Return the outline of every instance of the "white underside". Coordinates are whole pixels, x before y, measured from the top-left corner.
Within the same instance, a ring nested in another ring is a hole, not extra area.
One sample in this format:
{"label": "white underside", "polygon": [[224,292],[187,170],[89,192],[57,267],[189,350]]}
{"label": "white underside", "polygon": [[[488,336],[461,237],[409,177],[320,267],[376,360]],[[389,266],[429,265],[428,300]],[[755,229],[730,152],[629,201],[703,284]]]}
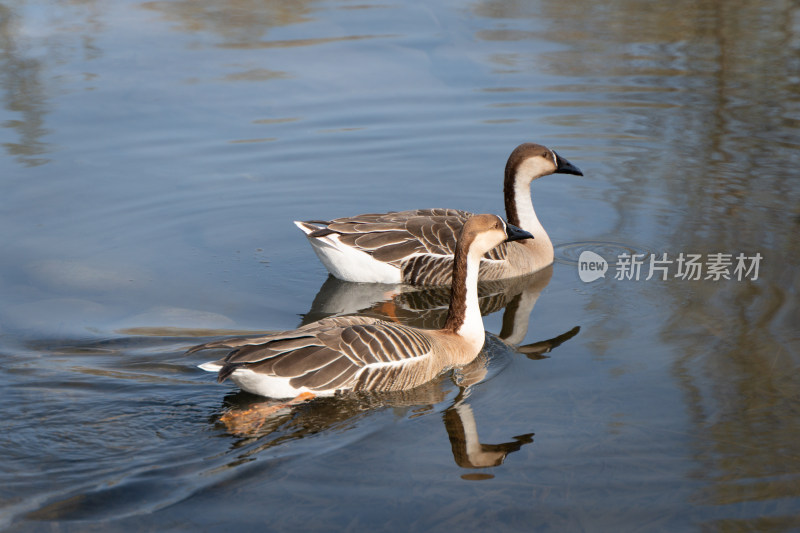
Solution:
{"label": "white underside", "polygon": [[[337,234],[331,234],[320,238],[309,237],[309,241],[320,260],[329,272],[339,279],[352,282],[383,283],[390,283],[394,284],[402,282],[402,274],[398,267],[376,260],[368,254],[341,243]],[[294,223],[307,234],[307,230],[297,222]]]}
{"label": "white underside", "polygon": [[[313,390],[306,387],[293,387],[290,383],[291,378],[272,376],[258,373],[246,368],[238,368],[231,374],[230,379],[241,389],[254,394],[277,399],[286,398],[293,398],[303,393],[310,393],[316,396],[330,396],[336,393],[338,389],[322,390]],[[399,366],[431,356],[431,351],[412,359],[402,359],[393,361],[374,363],[362,368],[354,377],[353,381],[357,380],[359,375],[368,368],[373,369],[381,367],[394,367]],[[217,373],[222,366],[212,361],[197,366],[205,371]]]}
{"label": "white underside", "polygon": [[[261,374],[245,368],[238,368],[231,374],[230,379],[240,388],[245,391],[262,396],[279,399],[286,398],[294,398],[303,393],[311,393],[317,396],[329,396],[334,394],[335,390],[325,391],[313,391],[306,387],[297,388],[290,385],[290,378],[286,378]],[[202,369],[211,372],[218,372],[221,367],[214,362],[208,362],[197,366]]]}

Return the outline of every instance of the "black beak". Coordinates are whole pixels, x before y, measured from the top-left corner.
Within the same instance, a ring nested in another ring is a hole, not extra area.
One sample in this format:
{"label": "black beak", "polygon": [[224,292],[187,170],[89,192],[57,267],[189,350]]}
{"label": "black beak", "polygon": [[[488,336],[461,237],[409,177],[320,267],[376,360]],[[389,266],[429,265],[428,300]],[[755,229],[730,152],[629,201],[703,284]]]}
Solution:
{"label": "black beak", "polygon": [[552,152],[555,156],[557,167],[555,173],[574,174],[574,175],[583,176],[583,172],[577,167],[565,159],[561,157],[554,151]]}
{"label": "black beak", "polygon": [[516,226],[510,224],[506,224],[506,233],[507,237],[506,242],[508,242],[525,239],[534,239],[533,235],[526,231]]}

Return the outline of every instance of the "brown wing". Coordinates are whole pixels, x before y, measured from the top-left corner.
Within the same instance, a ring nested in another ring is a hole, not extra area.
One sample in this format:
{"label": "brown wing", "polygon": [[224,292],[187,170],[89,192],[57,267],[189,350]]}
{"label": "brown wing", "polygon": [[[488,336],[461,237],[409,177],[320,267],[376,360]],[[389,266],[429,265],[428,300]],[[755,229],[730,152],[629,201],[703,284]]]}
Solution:
{"label": "brown wing", "polygon": [[[306,387],[312,390],[328,390],[344,388],[351,388],[363,369],[415,365],[426,358],[432,347],[430,340],[423,332],[395,323],[389,323],[366,317],[334,317],[313,323],[291,332],[286,332],[270,337],[259,337],[258,342],[242,343],[243,339],[235,339],[230,343],[238,346],[222,360],[218,378],[221,382],[238,368],[245,367],[258,373],[279,377],[289,378],[292,386],[297,388]],[[405,389],[409,379],[406,371],[397,382],[372,379],[372,385],[366,384],[359,387],[374,390],[377,385],[389,391],[395,385]],[[222,347],[225,341],[219,341],[203,347]]]}

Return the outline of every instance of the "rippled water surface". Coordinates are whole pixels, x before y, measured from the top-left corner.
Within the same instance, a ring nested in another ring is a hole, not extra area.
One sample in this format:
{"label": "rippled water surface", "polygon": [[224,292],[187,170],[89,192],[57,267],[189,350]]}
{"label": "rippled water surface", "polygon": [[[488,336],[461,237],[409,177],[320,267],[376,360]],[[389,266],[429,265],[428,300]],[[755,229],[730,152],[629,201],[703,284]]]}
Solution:
{"label": "rippled water surface", "polygon": [[[479,1],[413,2],[204,0],[100,1],[0,1],[0,415],[0,529],[11,531],[339,531],[791,531],[800,529],[800,238],[800,8],[795,1]],[[502,213],[501,179],[506,158],[517,143],[544,143],[581,168],[586,176],[552,175],[533,184],[534,204],[556,247],[556,263],[537,276],[483,288],[487,347],[475,363],[406,394],[319,399],[237,428],[219,419],[228,409],[258,408],[263,402],[196,368],[206,354],[183,355],[188,346],[226,334],[287,329],[334,313],[392,314],[406,323],[436,327],[447,299],[438,291],[396,293],[392,287],[351,284],[331,280],[292,221],[427,206]],[[682,276],[678,258],[697,253],[704,267],[728,260],[727,276]],[[604,277],[585,283],[579,275],[580,253],[591,250],[610,263]],[[760,258],[758,273],[735,271],[738,255]],[[625,255],[642,258],[641,272],[624,271]],[[470,456],[476,431],[482,454]]]}

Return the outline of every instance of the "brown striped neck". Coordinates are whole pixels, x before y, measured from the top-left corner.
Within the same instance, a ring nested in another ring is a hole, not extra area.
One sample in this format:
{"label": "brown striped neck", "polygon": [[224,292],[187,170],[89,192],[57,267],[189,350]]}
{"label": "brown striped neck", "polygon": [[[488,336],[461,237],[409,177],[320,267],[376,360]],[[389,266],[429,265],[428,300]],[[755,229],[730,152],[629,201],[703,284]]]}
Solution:
{"label": "brown striped neck", "polygon": [[466,238],[471,237],[463,235],[459,236],[455,251],[451,286],[450,303],[446,320],[443,329],[456,333],[464,323],[467,309],[467,285],[468,257],[469,242],[461,242]]}
{"label": "brown striped neck", "polygon": [[516,172],[518,161],[514,160],[512,166],[512,158],[510,157],[505,168],[504,187],[504,199],[507,222],[516,226],[520,226],[519,214],[517,208],[516,181]]}

